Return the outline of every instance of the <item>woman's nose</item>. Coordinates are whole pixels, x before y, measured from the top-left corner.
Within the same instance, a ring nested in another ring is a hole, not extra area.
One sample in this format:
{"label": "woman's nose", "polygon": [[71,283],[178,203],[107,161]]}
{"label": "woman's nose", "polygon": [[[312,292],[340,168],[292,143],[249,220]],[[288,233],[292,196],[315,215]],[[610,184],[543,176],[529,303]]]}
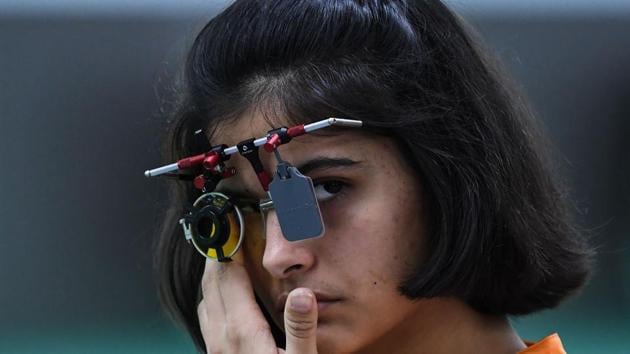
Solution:
{"label": "woman's nose", "polygon": [[315,264],[315,257],[311,249],[302,241],[287,241],[281,231],[276,212],[272,210],[267,213],[265,220],[265,231],[266,243],[262,262],[265,269],[274,277],[280,279],[292,276],[308,271]]}

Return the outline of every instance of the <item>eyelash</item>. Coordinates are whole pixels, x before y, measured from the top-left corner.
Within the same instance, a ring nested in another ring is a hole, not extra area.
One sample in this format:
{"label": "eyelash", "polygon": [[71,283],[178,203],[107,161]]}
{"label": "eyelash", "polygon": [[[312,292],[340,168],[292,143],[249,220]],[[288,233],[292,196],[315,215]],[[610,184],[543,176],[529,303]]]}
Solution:
{"label": "eyelash", "polygon": [[318,198],[318,202],[325,203],[338,198],[344,196],[349,185],[345,182],[339,179],[329,178],[324,180],[318,180],[313,182],[314,187],[316,196],[317,196],[317,190],[321,185],[325,189],[327,184],[335,184],[335,187],[339,187],[339,191],[335,192],[330,192],[326,190],[323,191],[331,195],[327,198],[323,200]]}
{"label": "eyelash", "polygon": [[[325,192],[332,195],[326,199],[322,200],[318,198],[318,202],[322,204],[326,203],[334,199],[344,196],[349,185],[348,183],[343,181],[339,179],[331,178],[325,178],[327,179],[317,180],[313,181],[314,190],[317,198],[317,190],[319,186],[323,186],[327,184],[336,184],[341,189],[337,192],[333,193],[326,191]],[[237,199],[236,204],[240,209],[246,212],[259,212],[260,210],[258,201],[251,200],[247,199]]]}

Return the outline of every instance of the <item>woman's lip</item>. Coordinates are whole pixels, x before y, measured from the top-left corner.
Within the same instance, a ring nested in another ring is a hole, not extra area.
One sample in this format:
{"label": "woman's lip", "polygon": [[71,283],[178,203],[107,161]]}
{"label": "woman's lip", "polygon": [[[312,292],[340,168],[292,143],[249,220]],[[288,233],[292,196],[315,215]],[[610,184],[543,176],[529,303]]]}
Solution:
{"label": "woman's lip", "polygon": [[339,300],[333,300],[329,301],[319,301],[317,302],[318,308],[318,314],[320,314],[330,306],[334,304],[339,302]]}
{"label": "woman's lip", "polygon": [[[318,310],[320,311],[326,308],[334,303],[341,301],[341,298],[336,297],[326,294],[315,291],[314,293],[317,301],[318,306]],[[276,310],[281,313],[283,313],[288,296],[288,293],[283,293],[277,298],[276,305]]]}

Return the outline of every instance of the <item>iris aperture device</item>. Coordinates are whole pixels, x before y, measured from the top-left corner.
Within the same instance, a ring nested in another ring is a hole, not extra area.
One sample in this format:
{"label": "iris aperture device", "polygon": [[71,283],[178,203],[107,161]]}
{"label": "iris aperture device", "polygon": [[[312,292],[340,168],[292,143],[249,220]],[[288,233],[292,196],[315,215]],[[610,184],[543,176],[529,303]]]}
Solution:
{"label": "iris aperture device", "polygon": [[[362,121],[338,118],[328,118],[308,125],[297,125],[289,128],[283,127],[271,130],[264,137],[247,139],[234,146],[219,145],[211,146],[206,140],[201,144],[208,150],[195,155],[183,158],[172,164],[145,171],[145,177],[164,176],[191,181],[200,194],[191,207],[179,221],[187,241],[193,245],[205,257],[222,262],[228,261],[239,249],[245,234],[245,218],[237,201],[224,194],[214,191],[220,180],[233,176],[237,171],[233,168],[226,168],[224,163],[234,154],[239,154],[248,160],[256,175],[261,186],[268,194],[267,198],[258,202],[255,208],[264,214],[271,209],[275,210],[283,236],[289,241],[299,241],[324,235],[325,228],[311,178],[300,173],[298,169],[282,159],[276,147],[289,142],[294,138],[329,126],[348,127],[363,127]],[[273,153],[277,161],[276,172],[270,176],[264,169],[259,155],[260,145],[268,153]],[[206,139],[202,130],[195,132],[200,139]]]}

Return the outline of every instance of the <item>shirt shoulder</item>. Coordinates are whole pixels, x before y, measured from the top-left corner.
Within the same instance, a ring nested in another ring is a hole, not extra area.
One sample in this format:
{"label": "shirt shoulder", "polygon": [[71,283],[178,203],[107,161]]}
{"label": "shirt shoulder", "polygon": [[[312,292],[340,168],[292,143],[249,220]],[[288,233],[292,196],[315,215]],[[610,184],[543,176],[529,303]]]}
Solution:
{"label": "shirt shoulder", "polygon": [[530,342],[526,342],[527,348],[523,350],[518,352],[517,354],[566,354],[561,341],[557,333],[554,333],[535,343]]}

